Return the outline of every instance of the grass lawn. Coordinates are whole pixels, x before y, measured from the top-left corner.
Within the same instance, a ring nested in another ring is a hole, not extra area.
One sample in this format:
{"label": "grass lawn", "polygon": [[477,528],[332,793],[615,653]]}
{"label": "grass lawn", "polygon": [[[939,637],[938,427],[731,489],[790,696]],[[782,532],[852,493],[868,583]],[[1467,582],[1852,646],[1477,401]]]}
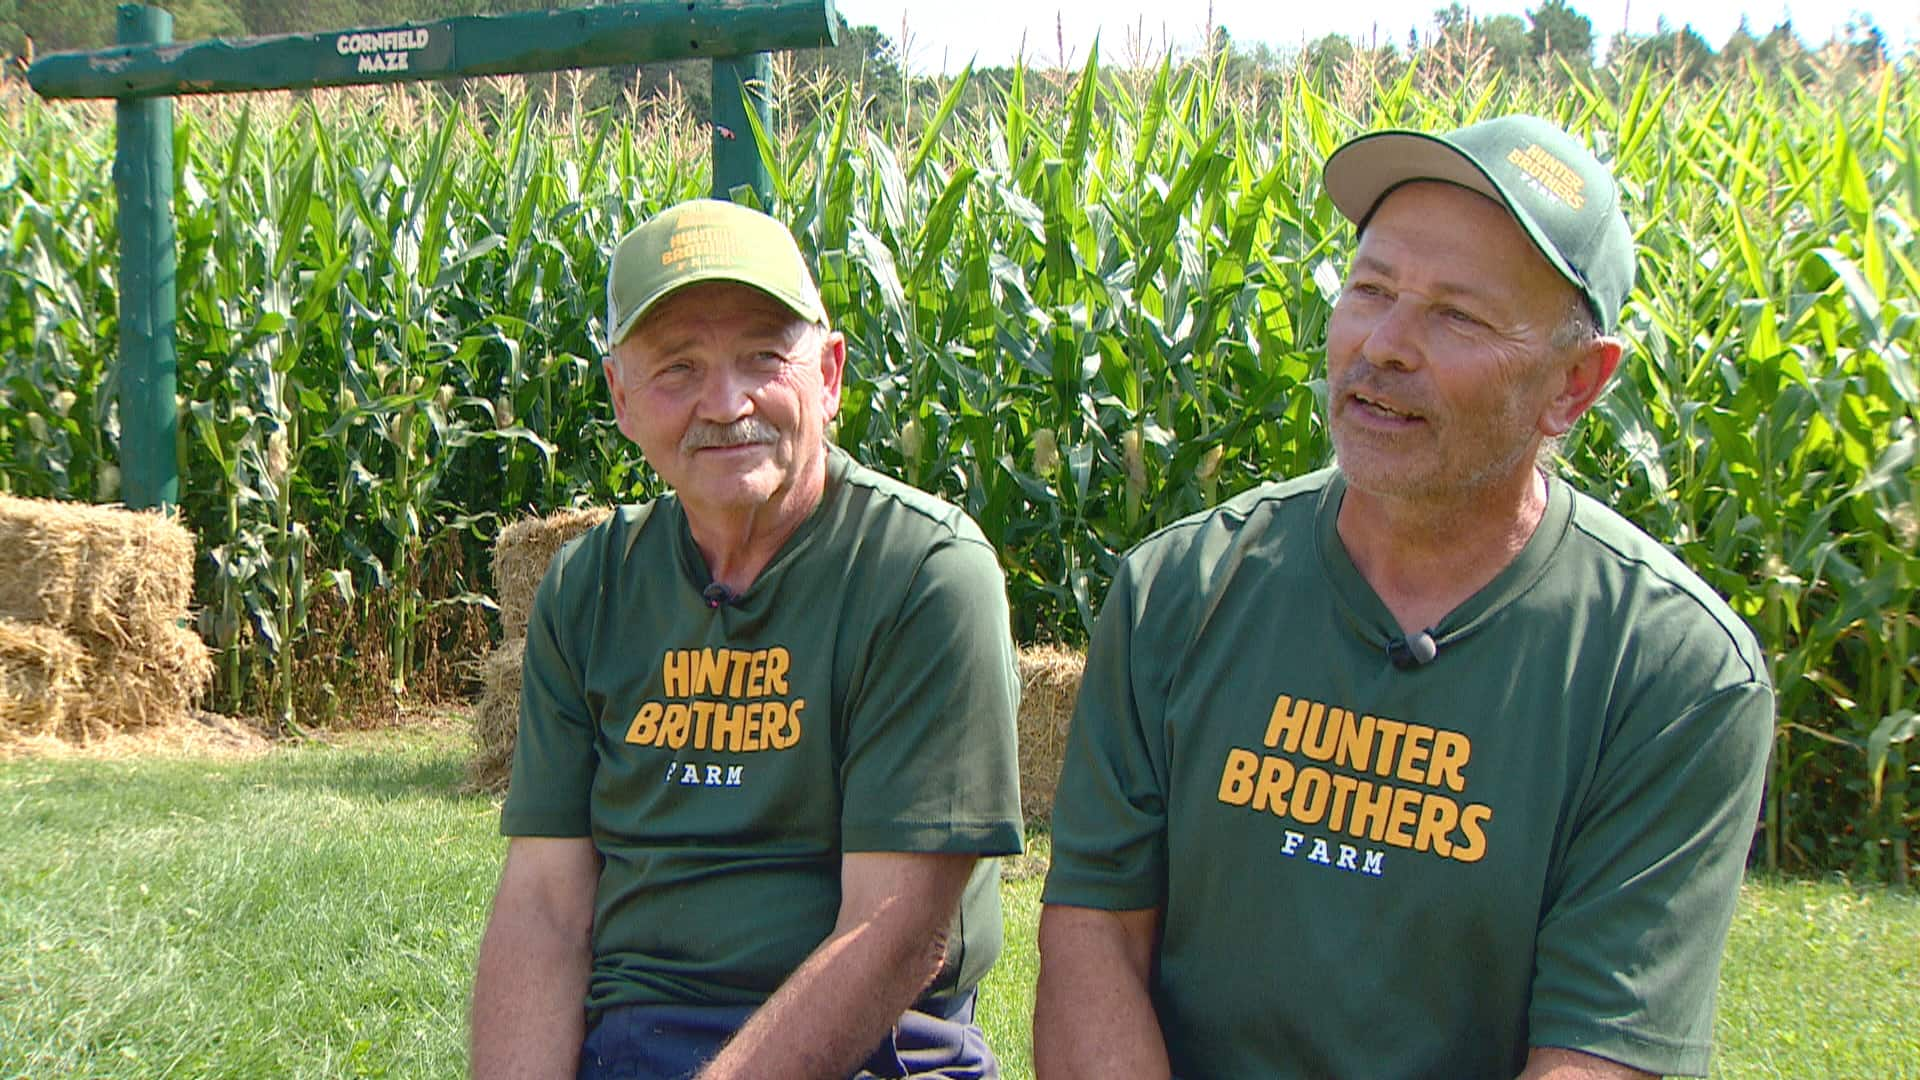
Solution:
{"label": "grass lawn", "polygon": [[[464,1075],[464,1001],[473,956],[503,849],[492,801],[454,793],[467,747],[463,731],[445,726],[350,738],[335,746],[282,747],[257,758],[0,759],[0,1077],[455,1077]],[[1920,1077],[1920,896],[1854,891],[1839,883],[1755,882],[1746,887],[1722,978],[1716,1075],[1727,1077]],[[1036,960],[1033,947],[1040,877],[1027,863],[1016,868],[1005,889],[1009,948],[984,990],[981,1018],[1011,1077],[1030,1076],[1026,1041]]]}

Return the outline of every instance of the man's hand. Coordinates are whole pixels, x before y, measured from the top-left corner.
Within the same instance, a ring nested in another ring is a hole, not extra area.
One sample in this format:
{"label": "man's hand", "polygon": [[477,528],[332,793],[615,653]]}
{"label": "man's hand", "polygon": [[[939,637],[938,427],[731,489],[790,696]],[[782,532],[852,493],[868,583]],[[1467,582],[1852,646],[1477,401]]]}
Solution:
{"label": "man's hand", "polygon": [[1148,988],[1160,919],[1159,909],[1113,911],[1049,904],[1043,909],[1039,931],[1040,968],[1033,1029],[1036,1076],[1053,1080],[1092,1078],[1164,1080],[1170,1075],[1169,1060]]}
{"label": "man's hand", "polygon": [[842,899],[835,928],[700,1074],[701,1080],[731,1080],[777,1076],[801,1079],[845,1077],[865,1059],[939,971],[945,957],[945,938],[976,856],[909,853],[847,853],[841,862]]}
{"label": "man's hand", "polygon": [[600,859],[589,838],[511,838],[494,908],[480,946],[470,1020],[472,1076],[476,1079],[569,1077],[575,1076],[585,1035],[585,995],[591,968],[591,930]]}

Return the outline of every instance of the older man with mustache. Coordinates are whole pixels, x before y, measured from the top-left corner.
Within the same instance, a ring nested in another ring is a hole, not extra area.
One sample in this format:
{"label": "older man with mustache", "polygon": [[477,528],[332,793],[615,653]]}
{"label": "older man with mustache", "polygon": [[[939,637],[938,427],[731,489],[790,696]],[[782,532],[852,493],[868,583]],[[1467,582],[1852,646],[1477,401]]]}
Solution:
{"label": "older man with mustache", "polygon": [[1706,1071],[1718,963],[1753,830],[1773,718],[1767,663],[1749,630],[1707,586],[1660,545],[1544,467],[1544,450],[1598,399],[1622,357],[1615,327],[1633,276],[1632,238],[1611,175],[1579,142],[1544,120],[1507,116],[1442,135],[1381,132],[1346,143],[1325,164],[1326,191],[1360,236],[1327,330],[1327,403],[1336,467],[1257,489],[1158,533],[1125,558],[1099,617],[1054,810],[1053,861],[1045,888],[1035,1040],[1040,1077],[1619,1078]]}
{"label": "older man with mustache", "polygon": [[853,463],[826,434],[839,403],[846,358],[792,235],[774,219],[729,203],[701,200],[669,208],[617,244],[608,281],[610,354],[603,366],[618,424],[673,493],[620,512],[559,553],[539,590],[529,630],[520,731],[501,829],[512,839],[478,962],[471,1025],[474,1075],[481,1077],[991,1077],[997,1066],[972,1018],[974,989],[1001,947],[995,856],[1019,851],[1021,840],[1014,720],[1018,689],[1002,573],[978,527],[959,510]]}

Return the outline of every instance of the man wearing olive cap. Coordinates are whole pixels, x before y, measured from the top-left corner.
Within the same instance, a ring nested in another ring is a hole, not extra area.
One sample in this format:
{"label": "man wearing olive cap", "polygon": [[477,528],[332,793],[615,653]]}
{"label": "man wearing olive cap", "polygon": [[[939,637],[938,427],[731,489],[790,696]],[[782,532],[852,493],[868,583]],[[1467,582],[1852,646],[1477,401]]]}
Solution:
{"label": "man wearing olive cap", "polygon": [[1360,236],[1327,329],[1327,407],[1336,466],[1254,490],[1155,534],[1123,560],[1095,630],[1053,816],[1053,860],[1045,888],[1035,1038],[1040,1077],[1627,1077],[1706,1071],[1717,970],[1756,816],[1774,706],[1765,661],[1750,632],[1702,582],[1656,542],[1541,467],[1542,451],[1598,399],[1621,359],[1618,318],[1633,276],[1632,238],[1611,176],[1577,141],[1544,120],[1509,116],[1445,134],[1375,133],[1346,143],[1324,168],[1326,191]]}
{"label": "man wearing olive cap", "polygon": [[995,1063],[972,1019],[974,989],[1002,944],[994,857],[1021,849],[1014,723],[1018,688],[1002,574],[978,527],[957,509],[857,465],[828,440],[847,358],[793,239],[780,222],[733,204],[701,200],[669,208],[619,241],[609,275],[607,380],[618,424],[673,493],[620,511],[557,555],[537,594],[528,631],[519,734],[501,828],[512,840],[477,968],[471,1031],[476,1076],[699,1077],[995,1076]]}

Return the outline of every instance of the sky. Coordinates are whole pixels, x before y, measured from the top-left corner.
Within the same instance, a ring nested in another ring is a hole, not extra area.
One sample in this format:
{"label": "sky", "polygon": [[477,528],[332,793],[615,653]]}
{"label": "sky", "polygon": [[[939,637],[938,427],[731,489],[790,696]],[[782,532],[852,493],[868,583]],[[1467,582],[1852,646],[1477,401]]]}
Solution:
{"label": "sky", "polygon": [[[1123,62],[1131,49],[1157,55],[1168,45],[1189,52],[1203,39],[1209,10],[1205,0],[1164,0],[1156,5],[1136,0],[835,0],[835,8],[854,25],[874,25],[898,44],[905,40],[908,64],[917,72],[957,71],[973,58],[982,66],[1010,63],[1025,38],[1027,59],[1045,66],[1057,64],[1063,36],[1069,64],[1082,63],[1097,32],[1103,57]],[[1717,51],[1746,15],[1756,36],[1789,17],[1801,39],[1817,44],[1842,28],[1855,12],[1871,17],[1896,51],[1920,46],[1920,3],[1910,0],[1593,0],[1572,0],[1571,7],[1592,19],[1596,41],[1603,43],[1623,28],[1634,34],[1652,34],[1663,16],[1671,25],[1692,25]],[[1265,42],[1277,48],[1296,48],[1328,33],[1405,44],[1409,30],[1429,31],[1435,10],[1446,6],[1446,0],[1361,0],[1357,2],[1282,3],[1277,0],[1212,0],[1212,19],[1241,43]],[[1476,18],[1497,14],[1523,14],[1539,0],[1482,0],[1467,4]]]}

